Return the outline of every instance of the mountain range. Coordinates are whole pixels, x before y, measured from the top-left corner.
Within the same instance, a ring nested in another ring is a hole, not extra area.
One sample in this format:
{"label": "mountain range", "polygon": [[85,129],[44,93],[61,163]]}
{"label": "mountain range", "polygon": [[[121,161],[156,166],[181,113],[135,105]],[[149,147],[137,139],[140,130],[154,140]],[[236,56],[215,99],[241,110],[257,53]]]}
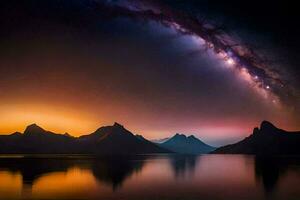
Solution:
{"label": "mountain range", "polygon": [[105,126],[98,129],[92,133],[78,137],[74,137],[68,134],[59,134],[47,131],[35,124],[28,125],[23,133],[17,132],[10,135],[0,135],[0,154],[96,154],[105,155],[150,154],[163,153],[196,154],[214,153],[215,154],[244,154],[267,155],[293,155],[300,154],[300,131],[296,132],[289,132],[278,128],[268,121],[263,121],[260,126],[253,129],[253,133],[241,141],[234,144],[227,145],[216,149],[206,144],[194,136],[188,136],[181,134],[175,134],[173,137],[162,140],[156,140],[157,143],[150,141],[139,135],[135,135],[126,129],[121,125],[117,123],[111,126]]}
{"label": "mountain range", "polygon": [[257,127],[253,129],[253,133],[241,141],[234,144],[224,146],[219,148],[212,152],[216,154],[244,154],[267,155],[293,155],[300,154],[300,131],[296,132],[289,132],[278,128],[271,123],[267,121],[263,121],[260,126],[260,128]]}
{"label": "mountain range", "polygon": [[155,143],[146,139],[141,135],[135,135],[126,129],[119,123],[114,123],[114,125],[101,127],[92,133],[80,136],[81,137],[74,137],[66,133],[64,134],[59,134],[48,131],[35,124],[32,124],[26,127],[24,133],[17,132],[10,135],[0,135],[0,153],[5,154],[15,153],[16,154],[92,154],[109,155],[132,154],[144,154],[165,153],[198,154],[207,153],[215,149],[207,145],[192,135],[188,137],[182,134],[177,134],[170,138],[165,139],[159,143]]}
{"label": "mountain range", "polygon": [[94,132],[90,134],[77,137],[73,137],[67,134],[59,134],[47,131],[35,124],[29,125],[25,130],[23,134],[18,132],[8,135],[0,135],[0,153],[7,153],[36,154],[51,153],[60,154],[64,153],[89,154],[102,154],[106,155],[115,154],[138,154],[161,153],[170,153],[172,152],[149,141],[140,139],[126,129],[121,125],[116,122],[114,125],[101,127]]}

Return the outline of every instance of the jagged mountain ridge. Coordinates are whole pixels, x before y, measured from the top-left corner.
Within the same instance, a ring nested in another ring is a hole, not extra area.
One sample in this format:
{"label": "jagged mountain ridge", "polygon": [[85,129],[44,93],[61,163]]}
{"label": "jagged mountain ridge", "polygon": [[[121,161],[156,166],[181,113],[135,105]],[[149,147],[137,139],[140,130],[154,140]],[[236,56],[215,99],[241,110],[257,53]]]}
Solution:
{"label": "jagged mountain ridge", "polygon": [[224,146],[217,149],[212,153],[227,154],[245,154],[266,155],[280,155],[287,154],[285,155],[296,154],[300,154],[300,131],[294,132],[289,132],[278,128],[271,123],[267,121],[263,121],[260,126],[260,128],[257,127],[253,129],[253,133],[241,141],[234,144]]}
{"label": "jagged mountain ridge", "polygon": [[23,154],[30,153],[58,153],[56,154],[65,153],[92,154],[136,154],[159,153],[170,153],[170,151],[148,141],[142,141],[120,124],[116,123],[112,126],[107,126],[99,128],[95,132],[76,138],[66,134],[59,134],[47,131],[35,124],[30,125],[25,129],[24,133],[16,133],[9,135],[0,135],[0,153],[19,153]]}

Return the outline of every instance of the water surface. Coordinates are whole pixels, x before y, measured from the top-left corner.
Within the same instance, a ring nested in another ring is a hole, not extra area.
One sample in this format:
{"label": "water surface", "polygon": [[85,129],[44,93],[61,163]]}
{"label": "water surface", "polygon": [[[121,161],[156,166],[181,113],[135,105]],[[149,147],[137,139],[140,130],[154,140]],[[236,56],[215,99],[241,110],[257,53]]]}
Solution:
{"label": "water surface", "polygon": [[85,156],[69,156],[65,155],[59,156],[24,156],[20,155],[10,156],[1,155],[0,160],[0,199],[126,199],[229,199],[233,200],[248,199],[271,199],[300,200],[300,158],[292,157],[261,158],[252,156],[234,155],[173,156],[169,155],[155,155],[128,157],[96,158]]}

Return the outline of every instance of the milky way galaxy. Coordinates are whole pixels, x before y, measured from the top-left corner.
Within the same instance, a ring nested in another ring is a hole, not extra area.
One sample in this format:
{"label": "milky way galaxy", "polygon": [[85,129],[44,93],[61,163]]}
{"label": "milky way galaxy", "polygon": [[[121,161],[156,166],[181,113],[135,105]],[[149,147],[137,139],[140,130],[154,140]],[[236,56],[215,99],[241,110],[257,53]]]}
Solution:
{"label": "milky way galaxy", "polygon": [[[272,68],[266,59],[252,48],[240,41],[232,37],[223,30],[221,26],[216,26],[200,18],[190,16],[184,13],[176,12],[169,7],[165,7],[160,3],[153,1],[141,1],[129,0],[127,1],[116,1],[98,2],[100,12],[107,12],[109,16],[124,16],[146,20],[153,20],[158,22],[177,31],[180,34],[196,37],[196,40],[202,40],[201,48],[211,49],[215,54],[216,57],[223,60],[225,65],[227,65],[231,68],[234,68],[238,75],[251,84],[256,91],[261,95],[276,106],[280,106],[281,100],[284,99],[288,89],[279,73]],[[285,92],[281,92],[284,88]]]}

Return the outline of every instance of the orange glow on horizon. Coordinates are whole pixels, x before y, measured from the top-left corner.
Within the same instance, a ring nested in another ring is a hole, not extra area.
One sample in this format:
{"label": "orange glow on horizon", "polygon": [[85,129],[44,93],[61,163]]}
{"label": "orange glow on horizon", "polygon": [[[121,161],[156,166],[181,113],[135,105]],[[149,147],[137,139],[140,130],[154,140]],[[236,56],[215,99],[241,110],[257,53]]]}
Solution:
{"label": "orange glow on horizon", "polygon": [[[205,142],[209,143],[209,141],[225,138],[241,138],[250,135],[254,127],[259,126],[260,121],[265,119],[247,121],[236,123],[239,119],[217,119],[212,121],[207,119],[196,119],[187,123],[176,123],[176,119],[163,119],[167,121],[152,122],[148,119],[128,115],[128,110],[120,110],[119,107],[114,109],[119,112],[112,112],[105,110],[100,110],[96,112],[79,107],[68,107],[60,105],[44,104],[34,102],[30,103],[15,103],[4,103],[0,105],[0,134],[10,134],[17,131],[23,133],[26,127],[30,124],[34,123],[49,131],[62,134],[67,133],[74,136],[78,136],[91,133],[103,126],[111,125],[115,122],[123,124],[123,126],[134,134],[141,134],[147,139],[154,139],[170,137],[177,133],[181,133],[189,135],[193,134]],[[289,130],[293,129],[297,130],[297,128],[290,128],[289,122],[281,122],[274,120],[270,120],[277,126],[284,129]]]}
{"label": "orange glow on horizon", "polygon": [[28,104],[20,104],[16,105],[10,105],[0,106],[1,111],[0,120],[0,134],[10,134],[17,131],[22,133],[26,127],[30,124],[35,123],[47,130],[57,133],[63,133],[67,132],[72,135],[77,136],[91,132],[97,129],[101,123],[99,124],[98,119],[97,121],[93,115],[86,114],[81,111],[70,110],[63,107],[58,107],[46,105]]}

